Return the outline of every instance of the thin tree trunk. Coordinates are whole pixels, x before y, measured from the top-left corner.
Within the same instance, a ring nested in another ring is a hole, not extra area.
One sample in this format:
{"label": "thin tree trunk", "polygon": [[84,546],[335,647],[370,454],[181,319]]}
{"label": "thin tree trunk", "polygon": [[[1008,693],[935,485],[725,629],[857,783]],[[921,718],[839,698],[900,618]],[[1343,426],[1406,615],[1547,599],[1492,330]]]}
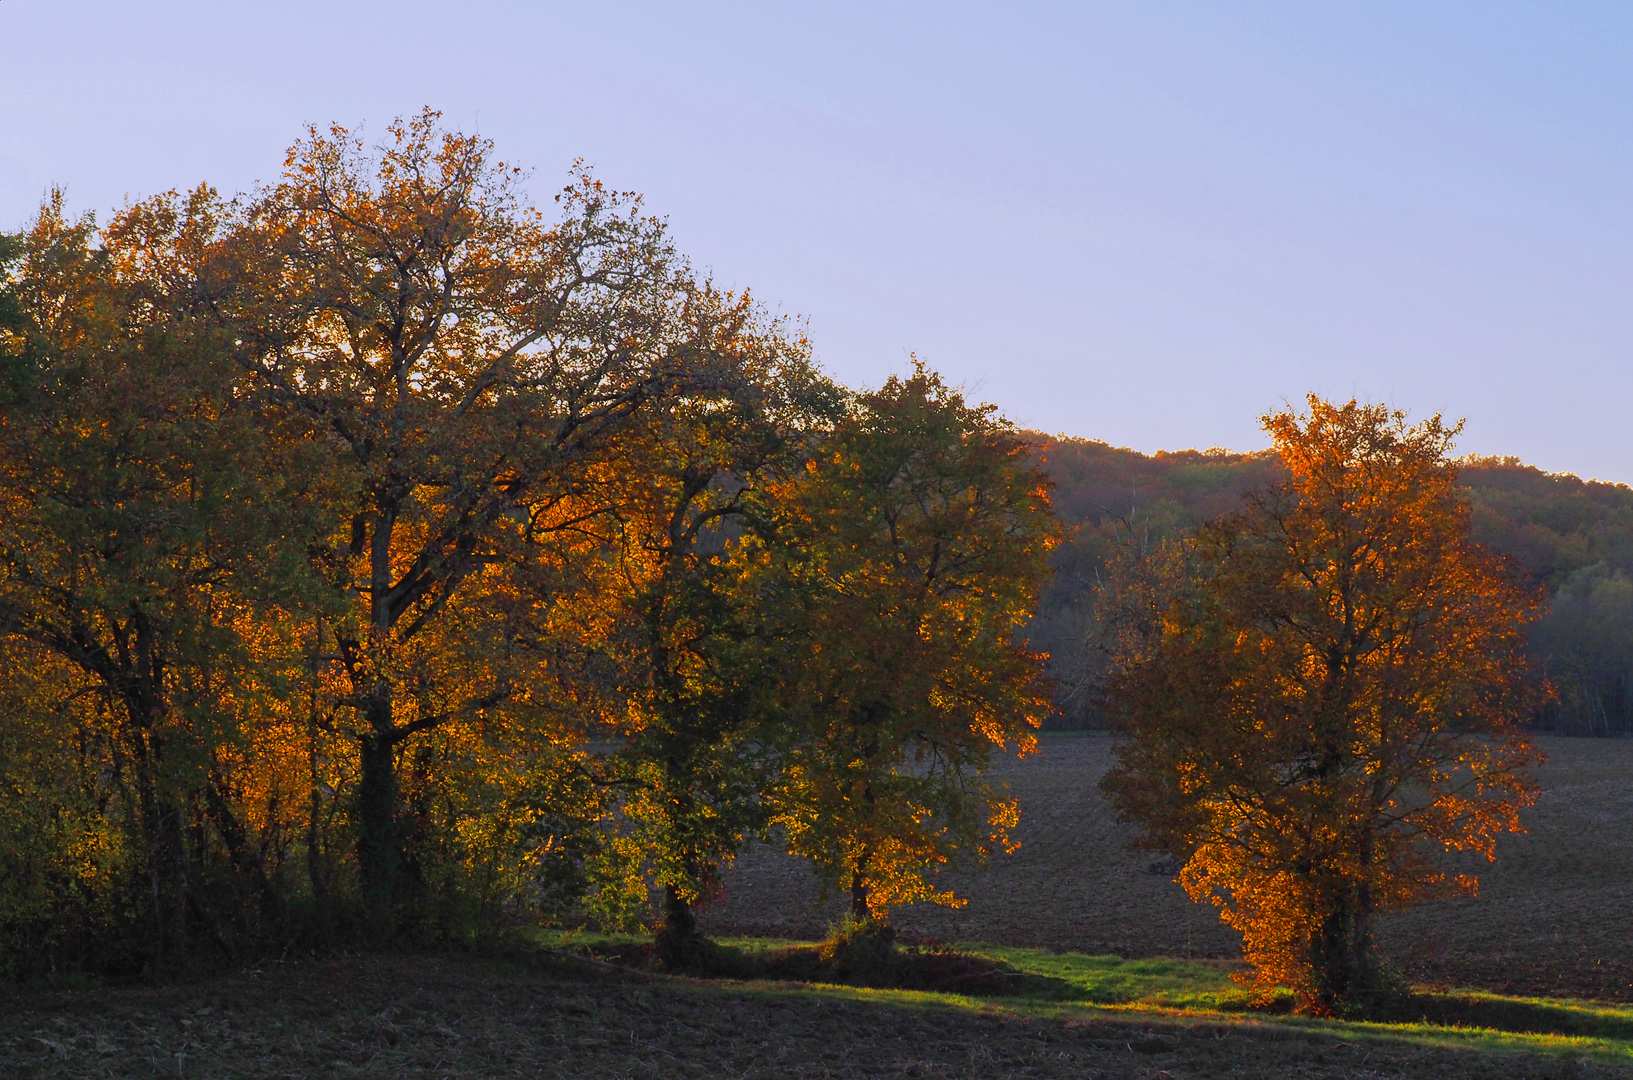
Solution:
{"label": "thin tree trunk", "polygon": [[321,794],[318,775],[316,740],[316,728],[314,724],[309,726],[308,739],[309,793],[306,853],[309,882],[313,898],[321,906],[326,897],[326,881],[321,858],[320,833]]}
{"label": "thin tree trunk", "polygon": [[365,911],[375,933],[382,936],[389,934],[391,911],[400,862],[399,842],[396,813],[398,790],[391,722],[391,701],[381,693],[370,701],[367,712],[371,732],[360,741],[360,777],[357,795],[357,851]]}
{"label": "thin tree trunk", "polygon": [[850,913],[853,920],[860,922],[866,921],[872,917],[869,901],[870,890],[865,873],[865,860],[858,860],[853,869],[850,891],[851,895],[851,904]]}
{"label": "thin tree trunk", "polygon": [[1351,933],[1349,965],[1350,971],[1350,992],[1352,997],[1357,991],[1365,989],[1370,982],[1372,959],[1370,952],[1370,915],[1367,909],[1366,890],[1364,886],[1360,908],[1354,918]]}
{"label": "thin tree trunk", "polygon": [[321,856],[320,833],[320,820],[322,804],[318,762],[318,687],[317,670],[323,642],[323,627],[321,621],[314,625],[315,635],[310,672],[307,736],[309,798],[306,844],[307,870],[313,898],[321,912],[327,891]]}
{"label": "thin tree trunk", "polygon": [[161,794],[155,777],[163,741],[152,736],[153,718],[140,695],[127,693],[126,700],[129,745],[133,761],[132,777],[136,787],[137,819],[147,853],[147,872],[153,910],[155,960],[160,967],[170,966],[186,954],[186,915],[188,880],[181,810]]}

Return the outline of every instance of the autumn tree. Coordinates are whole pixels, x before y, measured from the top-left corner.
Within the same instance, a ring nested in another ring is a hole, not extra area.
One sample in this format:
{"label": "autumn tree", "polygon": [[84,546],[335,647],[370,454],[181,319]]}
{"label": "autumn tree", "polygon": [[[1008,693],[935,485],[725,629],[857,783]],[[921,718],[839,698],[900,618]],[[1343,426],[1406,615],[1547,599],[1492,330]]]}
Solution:
{"label": "autumn tree", "polygon": [[1224,921],[1242,932],[1253,986],[1291,985],[1304,1009],[1326,1015],[1363,1003],[1379,982],[1371,948],[1374,917],[1428,896],[1475,891],[1475,878],[1447,873],[1433,857],[1439,851],[1472,851],[1492,858],[1499,834],[1520,829],[1518,811],[1535,797],[1525,773],[1535,754],[1517,727],[1527,714],[1522,632],[1538,599],[1514,582],[1502,562],[1469,540],[1469,519],[1448,454],[1457,429],[1435,417],[1413,426],[1383,406],[1335,405],[1311,395],[1305,415],[1289,409],[1262,419],[1289,477],[1247,496],[1244,508],[1203,525],[1182,545],[1170,545],[1137,575],[1128,595],[1136,598],[1105,697],[1122,734],[1105,788],[1125,818],[1145,827],[1145,842],[1182,860],[1180,881],[1194,899],[1219,905]]}
{"label": "autumn tree", "polygon": [[455,724],[478,724],[512,698],[530,677],[500,661],[520,652],[468,649],[474,642],[509,642],[503,619],[479,603],[495,568],[566,535],[590,509],[576,506],[580,473],[644,408],[680,392],[703,396],[731,377],[732,356],[720,344],[741,321],[732,301],[696,280],[672,249],[661,222],[641,214],[639,200],[608,190],[582,170],[558,197],[561,218],[553,223],[521,200],[519,171],[495,160],[488,141],[439,129],[435,112],[392,126],[377,153],[343,128],[312,132],[289,153],[283,178],[251,198],[211,264],[212,303],[232,333],[237,358],[290,414],[304,419],[352,493],[334,508],[332,540],[324,554],[337,589],[354,601],[350,614],[334,623],[337,721],[356,741],[360,771],[356,795],[357,853],[365,898],[382,928],[405,861],[399,770],[416,741]]}
{"label": "autumn tree", "polygon": [[[303,557],[288,550],[310,532],[299,508],[311,502],[298,461],[271,442],[235,368],[219,361],[224,341],[217,324],[194,311],[182,266],[215,230],[219,201],[203,188],[188,197],[164,196],[130,207],[100,231],[90,219],[66,221],[57,195],[25,235],[5,303],[5,408],[0,416],[0,645],[11,662],[30,666],[30,678],[14,680],[11,721],[56,726],[58,746],[77,745],[78,782],[101,814],[130,823],[84,843],[127,851],[117,863],[142,883],[120,901],[143,913],[147,961],[170,962],[186,952],[194,928],[231,951],[233,912],[217,910],[200,887],[212,855],[223,847],[228,865],[269,890],[259,853],[245,843],[249,829],[229,796],[232,750],[283,656],[278,631],[288,612],[273,602],[301,573]],[[60,773],[67,763],[40,760],[29,783]]]}
{"label": "autumn tree", "polygon": [[1045,480],[1032,462],[1029,449],[992,406],[972,406],[930,370],[919,365],[905,378],[891,377],[879,391],[862,395],[789,498],[795,522],[786,557],[800,560],[802,638],[785,679],[793,739],[775,809],[792,853],[810,858],[824,881],[847,892],[857,923],[884,925],[894,906],[924,900],[957,905],[953,893],[933,887],[931,874],[960,855],[985,856],[992,847],[1009,846],[1007,830],[1017,822],[1017,803],[990,788],[980,775],[996,749],[1034,747],[1033,730],[1050,711],[1040,657],[1026,650],[1023,633],[1048,572],[1048,554],[1057,534]]}
{"label": "autumn tree", "polygon": [[656,939],[659,955],[672,967],[692,966],[706,955],[691,907],[718,887],[720,870],[764,823],[763,792],[776,762],[767,728],[777,721],[772,687],[794,644],[776,639],[773,620],[766,618],[766,537],[777,528],[776,485],[804,468],[813,435],[839,414],[840,392],[813,369],[805,341],[769,325],[755,334],[732,333],[743,353],[737,367],[741,377],[728,395],[678,398],[650,412],[648,421],[622,439],[606,465],[622,482],[613,509],[622,630],[616,642],[626,680],[621,721],[627,744],[611,759],[609,773],[664,898]]}

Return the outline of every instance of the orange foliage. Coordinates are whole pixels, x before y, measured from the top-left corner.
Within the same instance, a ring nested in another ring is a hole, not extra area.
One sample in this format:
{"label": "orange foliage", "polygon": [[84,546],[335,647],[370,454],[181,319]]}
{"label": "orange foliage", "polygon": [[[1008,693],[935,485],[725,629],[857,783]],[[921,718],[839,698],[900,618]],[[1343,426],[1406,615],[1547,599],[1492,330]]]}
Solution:
{"label": "orange foliage", "polygon": [[1312,395],[1307,416],[1289,410],[1263,418],[1290,478],[1247,497],[1245,509],[1203,526],[1187,544],[1169,546],[1131,575],[1128,593],[1144,616],[1128,622],[1107,697],[1125,732],[1118,764],[1105,785],[1126,817],[1146,825],[1148,842],[1186,860],[1179,879],[1193,898],[1220,906],[1224,921],[1242,931],[1253,986],[1291,985],[1309,1011],[1332,1012],[1378,988],[1370,949],[1372,917],[1426,897],[1474,890],[1474,878],[1447,874],[1432,857],[1435,851],[1471,851],[1493,859],[1498,835],[1521,828],[1517,812],[1534,798],[1525,773],[1535,754],[1516,726],[1528,707],[1520,633],[1538,605],[1494,557],[1469,540],[1469,513],[1458,497],[1448,452],[1455,430],[1436,417],[1414,426],[1380,406],[1331,405]]}

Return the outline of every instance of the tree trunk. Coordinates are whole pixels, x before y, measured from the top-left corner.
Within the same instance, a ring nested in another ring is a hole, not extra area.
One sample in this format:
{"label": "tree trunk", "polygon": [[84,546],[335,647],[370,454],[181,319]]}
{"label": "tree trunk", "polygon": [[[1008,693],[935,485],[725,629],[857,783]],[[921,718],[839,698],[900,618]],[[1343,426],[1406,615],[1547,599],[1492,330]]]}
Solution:
{"label": "tree trunk", "polygon": [[865,864],[858,861],[853,870],[850,890],[851,896],[851,904],[850,913],[853,920],[861,922],[871,919],[872,913],[869,904],[869,895],[870,891],[865,874]]}
{"label": "tree trunk", "polygon": [[1364,905],[1356,912],[1351,930],[1349,964],[1351,997],[1375,988],[1373,965],[1374,960],[1371,954],[1370,925],[1369,914]]}
{"label": "tree trunk", "polygon": [[[872,919],[872,912],[869,903],[870,891],[867,876],[867,869],[871,859],[872,852],[870,844],[853,863],[851,883],[851,918],[858,923]],[[864,783],[862,793],[863,802],[871,819],[875,797],[870,783]],[[874,741],[864,748],[865,757],[870,760],[878,753],[878,745]]]}
{"label": "tree trunk", "polygon": [[174,956],[178,962],[185,962],[189,947],[188,916],[190,893],[189,870],[185,834],[185,812],[181,806],[168,800],[161,802],[161,841],[160,848],[171,885],[171,895]]}
{"label": "tree trunk", "polygon": [[698,968],[708,956],[707,943],[699,929],[689,904],[676,886],[668,884],[665,888],[664,916],[655,936],[654,945],[656,955],[665,966],[679,970]]}
{"label": "tree trunk", "polygon": [[372,732],[360,740],[360,778],[357,793],[357,852],[365,914],[376,936],[388,936],[390,929],[391,911],[400,861],[396,811],[398,792],[393,740],[390,729],[390,699],[375,698],[368,710]]}
{"label": "tree trunk", "polygon": [[322,805],[322,796],[318,778],[317,758],[315,734],[309,731],[308,760],[309,775],[308,814],[306,837],[306,857],[308,876],[313,897],[322,911],[327,892],[327,883],[321,857],[320,828],[320,817]]}
{"label": "tree trunk", "polygon": [[1349,931],[1349,913],[1341,906],[1328,913],[1315,933],[1312,945],[1314,976],[1313,1012],[1323,1016],[1335,1016],[1343,1001],[1347,998],[1350,984],[1350,963],[1353,955]]}
{"label": "tree trunk", "polygon": [[1334,1015],[1365,997],[1372,985],[1373,959],[1371,951],[1369,898],[1363,888],[1360,895],[1345,897],[1328,913],[1312,940],[1312,962],[1314,969],[1314,1011],[1322,1015]]}
{"label": "tree trunk", "polygon": [[128,748],[132,761],[131,779],[135,789],[139,825],[147,853],[147,873],[153,911],[155,961],[160,968],[173,967],[186,957],[188,873],[182,810],[160,790],[158,779],[163,742],[151,733],[155,725],[153,713],[137,695],[127,695]]}

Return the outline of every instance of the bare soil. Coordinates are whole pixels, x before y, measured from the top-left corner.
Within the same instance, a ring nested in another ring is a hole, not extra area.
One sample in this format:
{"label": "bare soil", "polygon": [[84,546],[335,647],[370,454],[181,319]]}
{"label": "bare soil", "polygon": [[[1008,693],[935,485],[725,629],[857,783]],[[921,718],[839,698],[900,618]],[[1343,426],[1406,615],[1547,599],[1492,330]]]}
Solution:
{"label": "bare soil", "polygon": [[[1540,800],[1523,815],[1529,833],[1502,839],[1496,863],[1466,865],[1482,880],[1479,898],[1433,903],[1382,921],[1379,947],[1416,981],[1516,993],[1633,1001],[1633,741],[1540,737],[1548,761],[1539,769]],[[968,905],[954,910],[921,904],[894,917],[906,938],[985,941],[1129,957],[1239,957],[1239,936],[1218,921],[1215,909],[1192,904],[1158,856],[1127,847],[1134,831],[1116,821],[1097,784],[1112,761],[1108,736],[1061,733],[1040,737],[1040,752],[1024,760],[1006,760],[993,773],[1021,800],[1020,851],[981,868],[944,875]],[[817,938],[845,909],[839,898],[823,900],[807,864],[764,846],[748,853],[725,877],[725,898],[701,916],[709,933]]]}
{"label": "bare soil", "polygon": [[782,984],[720,984],[615,971],[463,959],[372,957],[294,965],[191,986],[0,995],[0,1076],[18,1080],[94,1078],[498,1077],[989,1078],[1354,1078],[1599,1077],[1628,1075],[1609,1062],[1477,1051],[1330,1028],[1297,1029],[1275,1024],[1106,1015],[1027,1015],[889,995],[814,990]]}
{"label": "bare soil", "polygon": [[[503,958],[365,956],[281,965],[192,984],[123,988],[0,988],[0,1078],[558,1077],[759,1077],[1186,1078],[1605,1077],[1631,1074],[1614,1056],[1535,1044],[1538,1053],[1359,1025],[1301,1025],[1251,1017],[1055,1008],[1005,997],[959,1002],[888,990],[853,990],[774,982],[703,981],[636,971],[547,953]],[[1530,834],[1505,840],[1478,899],[1427,906],[1385,924],[1382,946],[1419,979],[1510,991],[1621,999],[1633,997],[1626,933],[1632,908],[1627,869],[1633,865],[1633,742],[1548,739],[1542,801],[1527,817]],[[1041,754],[1000,771],[1023,803],[1020,853],[952,879],[970,903],[960,910],[922,908],[901,913],[904,937],[991,941],[1130,956],[1234,957],[1238,944],[1210,910],[1192,904],[1153,855],[1127,849],[1129,830],[1115,822],[1096,786],[1111,757],[1105,736],[1046,737]],[[704,916],[710,932],[812,937],[843,907],[822,899],[803,864],[762,849],[732,870],[727,899]],[[1468,1025],[1470,1008],[1524,1013],[1489,1026],[1548,1032],[1534,1015],[1552,1006],[1473,998],[1446,1022]]]}

